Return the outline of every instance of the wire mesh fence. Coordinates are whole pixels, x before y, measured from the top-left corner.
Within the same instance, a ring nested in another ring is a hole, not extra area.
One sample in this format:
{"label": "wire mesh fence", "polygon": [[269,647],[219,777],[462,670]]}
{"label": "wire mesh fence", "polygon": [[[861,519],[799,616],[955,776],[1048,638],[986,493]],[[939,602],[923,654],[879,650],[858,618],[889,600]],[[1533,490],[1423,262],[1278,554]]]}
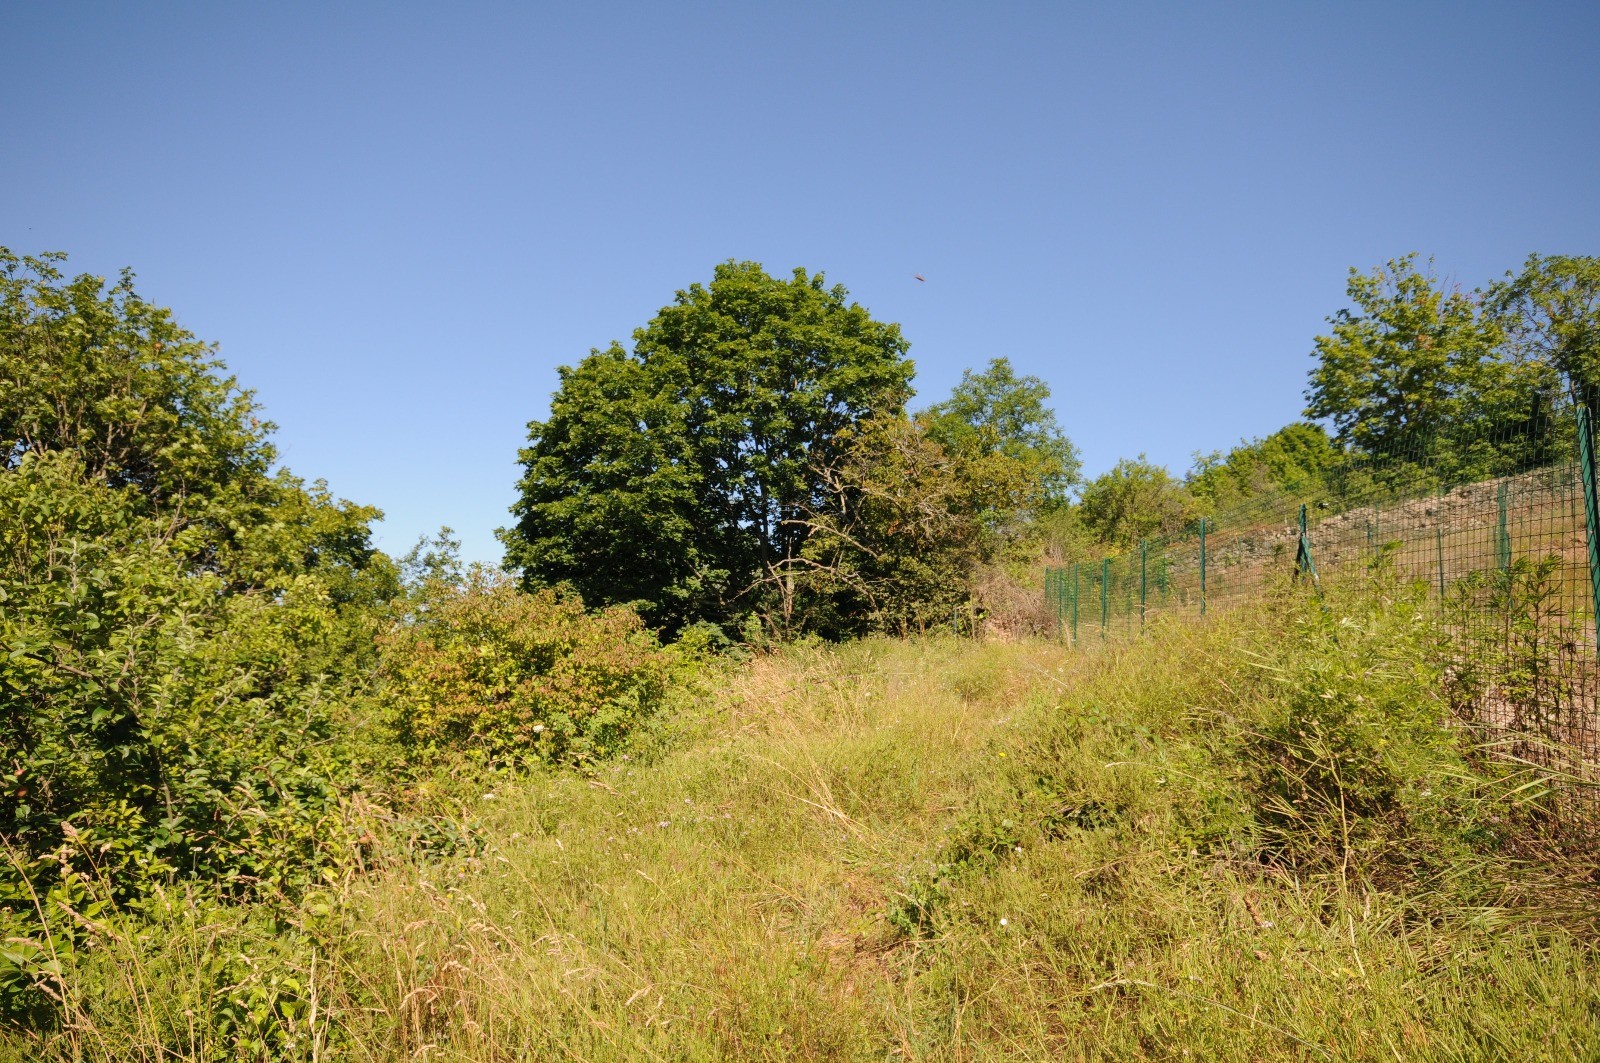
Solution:
{"label": "wire mesh fence", "polygon": [[1540,396],[1527,416],[1493,425],[1459,426],[1429,434],[1405,433],[1342,452],[1332,467],[1196,522],[1174,535],[1148,540],[1117,554],[1046,569],[1044,593],[1063,640],[1090,646],[1137,632],[1157,614],[1193,615],[1248,602],[1285,577],[1317,584],[1322,578],[1384,572],[1424,585],[1452,639],[1448,675],[1458,710],[1467,720],[1521,741],[1517,754],[1588,776],[1600,758],[1600,653],[1595,620],[1600,598],[1600,549],[1593,412],[1572,402]]}

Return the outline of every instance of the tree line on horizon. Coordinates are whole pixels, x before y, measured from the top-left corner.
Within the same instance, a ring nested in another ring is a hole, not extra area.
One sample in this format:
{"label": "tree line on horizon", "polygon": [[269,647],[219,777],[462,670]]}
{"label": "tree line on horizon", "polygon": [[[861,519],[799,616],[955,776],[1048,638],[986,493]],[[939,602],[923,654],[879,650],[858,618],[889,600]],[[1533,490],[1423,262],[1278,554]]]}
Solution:
{"label": "tree line on horizon", "polygon": [[1139,455],[1085,481],[1076,449],[1061,429],[1042,380],[1017,374],[1005,357],[966,373],[949,398],[919,411],[908,410],[912,365],[897,326],[877,323],[840,288],[800,269],[786,281],[749,262],[719,265],[709,285],[693,285],[634,335],[632,349],[615,344],[563,369],[547,420],[530,422],[514,525],[501,531],[507,562],[526,586],[570,585],[588,601],[630,604],[661,630],[706,623],[731,634],[847,636],[925,630],[981,599],[979,572],[1021,565],[1044,549],[1059,559],[1122,550],[1264,499],[1345,494],[1377,477],[1455,484],[1549,462],[1556,411],[1574,405],[1600,410],[1600,258],[1531,255],[1520,271],[1473,292],[1442,282],[1408,254],[1368,273],[1350,270],[1345,307],[1315,341],[1303,420],[1224,452],[1201,454],[1183,477]]}

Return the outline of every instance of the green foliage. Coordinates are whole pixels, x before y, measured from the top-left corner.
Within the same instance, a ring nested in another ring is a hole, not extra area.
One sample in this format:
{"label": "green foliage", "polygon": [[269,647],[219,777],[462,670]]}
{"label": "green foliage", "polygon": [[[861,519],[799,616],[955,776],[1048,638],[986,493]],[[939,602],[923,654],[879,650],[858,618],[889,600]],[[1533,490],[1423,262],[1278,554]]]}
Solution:
{"label": "green foliage", "polygon": [[1037,467],[999,449],[962,452],[937,443],[927,420],[880,415],[850,434],[838,465],[823,477],[828,492],[810,523],[811,535],[793,571],[794,606],[804,617],[804,627],[834,636],[874,631],[902,634],[950,624],[954,611],[967,608],[973,572],[996,558],[1004,543],[1004,520],[1038,497]]}
{"label": "green foliage", "polygon": [[757,264],[730,262],[718,266],[709,285],[693,285],[635,334],[632,353],[615,344],[563,372],[547,421],[531,423],[513,528],[502,530],[508,566],[521,572],[525,587],[569,584],[592,604],[636,603],[652,625],[670,629],[699,619],[727,625],[750,611],[783,616],[793,595],[782,571],[801,557],[809,531],[807,520],[824,490],[819,471],[835,464],[845,431],[878,413],[898,413],[905,405],[912,368],[897,326],[876,322],[838,286],[825,287],[823,278],[798,269],[788,282],[772,278]]}
{"label": "green foliage", "polygon": [[1531,254],[1520,274],[1511,274],[1488,289],[1485,304],[1486,312],[1495,316],[1507,334],[1509,357],[1518,362],[1541,362],[1553,368],[1566,382],[1574,398],[1592,410],[1600,410],[1600,258],[1583,256],[1541,256]]}
{"label": "green foliage", "polygon": [[667,660],[634,611],[621,605],[590,614],[576,597],[547,588],[529,593],[481,569],[474,569],[460,586],[435,586],[413,622],[401,626],[384,638],[386,693],[408,745],[431,754],[463,751],[498,762],[590,763],[615,751],[638,724],[660,708],[666,693]]}
{"label": "green foliage", "polygon": [[1534,428],[1546,422],[1559,380],[1545,362],[1503,357],[1507,325],[1501,316],[1485,309],[1479,296],[1462,293],[1417,270],[1414,255],[1398,259],[1368,275],[1352,270],[1347,294],[1355,305],[1332,316],[1332,334],[1318,337],[1307,396],[1306,416],[1331,420],[1337,443],[1362,455],[1384,458],[1397,469],[1416,464],[1427,465],[1443,482],[1458,483],[1524,467],[1538,461]]}
{"label": "green foliage", "polygon": [[1078,454],[1056,424],[1045,385],[998,358],[982,373],[967,373],[950,398],[913,421],[903,415],[912,370],[896,326],[875,323],[845,292],[801,271],[784,283],[750,263],[725,263],[708,286],[694,285],[635,335],[632,352],[616,344],[563,371],[548,420],[531,424],[514,527],[502,530],[507,566],[520,572],[525,587],[568,585],[592,604],[633,604],[654,627],[669,631],[700,620],[732,630],[742,617],[756,616],[757,638],[789,638],[809,631],[835,638],[870,630],[918,631],[968,606],[975,570],[1018,536],[1024,520],[1063,504],[1079,473]]}
{"label": "green foliage", "polygon": [[0,905],[10,944],[0,964],[0,1010],[28,1012],[40,1003],[36,987],[102,908],[135,910],[162,884],[181,879],[223,897],[293,896],[354,850],[341,802],[374,750],[356,747],[359,694],[388,601],[398,590],[397,569],[370,545],[369,523],[378,512],[332,498],[327,488],[269,468],[274,453],[250,395],[220,375],[213,349],[177,326],[170,312],[141,300],[128,273],[109,290],[98,277],[64,278],[57,256],[21,260],[0,248],[0,835],[8,855],[0,870]]}
{"label": "green foliage", "polygon": [[[1516,557],[1506,567],[1471,572],[1453,584],[1446,605],[1448,620],[1460,643],[1447,686],[1459,708],[1478,718],[1499,716],[1508,730],[1533,742],[1562,742],[1586,729],[1587,704],[1578,686],[1590,662],[1577,660],[1586,640],[1582,616],[1571,612],[1563,586],[1565,559],[1558,554]],[[1484,711],[1497,704],[1502,712]]]}
{"label": "green foliage", "polygon": [[[96,883],[105,903],[136,904],[151,888],[179,876],[237,896],[291,894],[315,880],[320,866],[348,851],[338,797],[349,776],[342,703],[350,687],[342,680],[345,619],[322,583],[306,574],[278,582],[271,590],[232,591],[221,575],[192,571],[186,533],[144,512],[137,490],[89,479],[73,454],[31,454],[0,478],[0,790],[0,827],[10,859],[0,867],[0,898],[15,932],[56,908],[92,919],[84,891]],[[19,956],[4,979],[17,984]]]}
{"label": "green foliage", "polygon": [[[698,723],[647,759],[616,760],[585,776],[541,771],[498,773],[491,801],[466,777],[484,848],[470,857],[397,862],[329,884],[286,913],[220,906],[170,891],[135,934],[115,928],[61,964],[69,1020],[53,1031],[0,1032],[0,1052],[31,1058],[338,1058],[827,1059],[888,1057],[907,1044],[925,1058],[1182,1059],[1584,1058],[1600,1017],[1589,859],[1527,861],[1495,819],[1510,806],[1466,730],[1444,719],[1447,689],[1431,689],[1404,603],[1364,602],[1329,585],[1327,607],[1293,592],[1214,613],[1206,624],[1152,623],[1148,637],[1089,654],[1046,643],[933,638],[780,648],[728,673]],[[1276,820],[1271,795],[1286,791],[1256,761],[1286,755],[1265,734],[1297,751],[1286,763],[1330,763],[1322,746],[1341,749],[1338,774],[1353,799],[1401,779],[1397,802],[1367,803],[1345,865],[1339,815]],[[1374,746],[1386,730],[1356,726],[1368,703],[1394,705],[1409,754]],[[1295,704],[1300,675],[1313,676],[1333,707]],[[1311,722],[1351,737],[1340,743],[1303,741]],[[1484,789],[1450,782],[1453,770],[1487,779]]]}
{"label": "green foliage", "polygon": [[1486,788],[1467,766],[1467,734],[1453,726],[1445,693],[1448,646],[1423,586],[1402,587],[1380,572],[1377,593],[1343,591],[1330,603],[1297,594],[1278,608],[1286,626],[1270,635],[1279,644],[1264,655],[1268,709],[1243,760],[1257,814],[1264,856],[1302,871],[1354,875],[1395,886],[1452,865],[1463,870],[1466,847],[1479,839],[1483,825],[1475,800]]}
{"label": "green foliage", "polygon": [[[1065,551],[1172,535],[1203,511],[1345,491],[1365,460],[1397,450],[1447,478],[1538,461],[1521,426],[1543,415],[1561,378],[1580,402],[1594,399],[1594,259],[1537,258],[1477,304],[1417,275],[1409,259],[1351,285],[1359,307],[1338,317],[1313,386],[1339,436],[1302,424],[1201,460],[1185,485],[1143,459],[1123,462],[1066,504],[1078,467],[1037,382],[998,359],[918,419],[903,415],[910,370],[900,336],[803,271],[782,283],[749,264],[725,264],[634,336],[565,370],[548,421],[534,425],[508,557],[534,591],[462,566],[448,528],[394,565],[369,545],[370,511],[279,471],[250,397],[221,376],[213,353],[132,291],[0,254],[0,1006],[0,1017],[31,1025],[5,1046],[40,1058],[151,1053],[173,1058],[331,1058],[343,1054],[834,1057],[894,1053],[1268,1058],[1321,1047],[1350,1058],[1524,1053],[1595,1015],[1588,921],[1516,908],[1549,887],[1509,858],[1544,783],[1531,743],[1565,736],[1579,668],[1547,667],[1580,652],[1585,620],[1562,611],[1561,559],[1524,557],[1456,581],[1442,629],[1420,593],[1379,574],[1377,595],[1286,589],[1192,628],[1152,615],[1145,639],[1089,657],[1038,642],[996,646],[944,639],[774,650],[731,675],[727,629],[746,616],[752,637],[928,631],[973,605],[974,572],[1004,560],[1027,526]],[[408,753],[414,801],[472,796],[472,825],[380,810],[361,794],[394,781]],[[1488,704],[1524,734],[1517,780],[1449,711]],[[587,779],[545,770],[501,774],[488,804],[474,762],[580,764]],[[710,703],[677,723],[663,707],[685,686]],[[407,837],[403,859],[366,833],[380,819]],[[628,602],[679,637],[663,649]],[[1165,556],[1151,558],[1152,587],[1167,587]],[[593,614],[562,583],[610,604]],[[643,734],[627,762],[597,763]]]}
{"label": "green foliage", "polygon": [[1323,492],[1328,472],[1339,464],[1341,456],[1322,426],[1302,422],[1287,426],[1262,439],[1243,442],[1225,454],[1218,452],[1197,456],[1195,466],[1186,479],[1186,489],[1212,513],[1227,512],[1247,505],[1307,499]]}
{"label": "green foliage", "polygon": [[1334,511],[1429,493],[1569,462],[1577,445],[1569,401],[1600,413],[1600,258],[1532,255],[1522,270],[1482,291],[1466,293],[1421,269],[1412,254],[1364,274],[1352,268],[1347,291],[1352,305],[1330,317],[1331,333],[1317,338],[1305,414],[1321,423],[1297,423],[1223,453],[1198,455],[1180,496],[1162,471],[1129,462],[1083,490],[1083,505],[1035,522],[1050,557],[1058,561],[1094,553],[1096,544],[1123,551],[1140,539],[1171,534],[1199,513],[1246,526],[1306,503]]}
{"label": "green foliage", "polygon": [[15,468],[25,454],[62,450],[78,454],[88,476],[116,487],[130,487],[153,508],[205,512],[212,505],[235,504],[265,481],[274,453],[250,393],[238,391],[232,378],[219,376],[215,350],[178,326],[168,310],[147,303],[135,293],[131,271],[108,289],[101,278],[85,275],[68,280],[57,267],[64,255],[21,258],[0,247],[0,468]]}
{"label": "green foliage", "polygon": [[387,600],[397,589],[394,569],[371,546],[369,524],[382,515],[377,510],[334,499],[321,481],[309,486],[285,470],[272,471],[271,424],[260,420],[252,393],[239,390],[210,346],[177,325],[170,312],[139,297],[130,271],[109,289],[102,278],[84,275],[69,279],[57,268],[65,256],[19,257],[0,246],[0,470],[16,470],[28,454],[74,454],[86,479],[127,491],[122,506],[140,515],[159,515],[181,533],[191,569],[224,576],[230,589],[279,588],[302,575],[317,574],[336,602],[370,605]]}
{"label": "green foliage", "polygon": [[1152,464],[1142,454],[1136,459],[1122,459],[1110,470],[1090,482],[1083,490],[1079,510],[1083,523],[1098,540],[1123,550],[1143,540],[1177,533],[1198,515],[1198,507],[1184,485],[1163,467]]}
{"label": "green foliage", "polygon": [[501,530],[508,565],[521,571],[526,586],[569,583],[595,604],[638,603],[652,622],[666,627],[688,618],[712,615],[722,592],[735,579],[717,536],[701,534],[710,516],[696,513],[706,486],[693,458],[685,407],[661,386],[654,371],[616,344],[560,371],[561,383],[546,421],[530,423],[531,445],[520,453],[525,472],[520,482],[515,527]]}
{"label": "green foliage", "polygon": [[963,460],[977,461],[1000,454],[1023,466],[1025,483],[1037,496],[1018,501],[1031,507],[1061,506],[1080,479],[1081,462],[1076,448],[1060,430],[1053,410],[1047,404],[1051,394],[1047,385],[1036,376],[1017,376],[1007,358],[996,358],[983,373],[967,370],[949,398],[926,410],[926,432],[932,440]]}

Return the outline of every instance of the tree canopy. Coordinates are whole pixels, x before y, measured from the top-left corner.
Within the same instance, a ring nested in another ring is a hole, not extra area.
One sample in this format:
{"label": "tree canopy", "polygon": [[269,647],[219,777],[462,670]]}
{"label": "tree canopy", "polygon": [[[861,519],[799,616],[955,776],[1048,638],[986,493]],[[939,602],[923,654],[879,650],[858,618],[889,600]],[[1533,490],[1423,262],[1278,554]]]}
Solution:
{"label": "tree canopy", "polygon": [[1516,327],[1479,293],[1466,293],[1418,269],[1413,254],[1366,275],[1352,269],[1347,293],[1355,306],[1338,311],[1330,320],[1333,330],[1315,341],[1316,360],[1306,394],[1306,416],[1330,421],[1339,446],[1391,464],[1425,464],[1446,480],[1458,481],[1488,475],[1490,470],[1530,460],[1516,451],[1536,437],[1535,425],[1546,422],[1558,381],[1549,362],[1518,357],[1507,345],[1508,328]]}
{"label": "tree canopy", "polygon": [[1122,459],[1110,470],[1088,483],[1083,490],[1080,506],[1082,520],[1100,541],[1124,549],[1142,540],[1176,533],[1198,515],[1198,508],[1183,484],[1164,467],[1154,464],[1142,454],[1136,459]]}
{"label": "tree canopy", "polygon": [[1488,288],[1485,308],[1497,318],[1507,338],[1507,356],[1516,361],[1546,364],[1564,379],[1573,398],[1600,412],[1600,258],[1575,256],[1541,256],[1531,255],[1520,273],[1512,274]]}
{"label": "tree canopy", "polygon": [[876,416],[850,432],[840,462],[825,471],[829,497],[812,519],[799,580],[808,628],[832,635],[852,635],[874,630],[902,634],[945,624],[971,601],[973,579],[981,567],[998,560],[1006,538],[1005,518],[1022,501],[1039,496],[1035,466],[1002,452],[967,453],[941,445],[929,430],[929,417]]}
{"label": "tree canopy", "polygon": [[390,594],[394,575],[382,565],[367,572],[377,555],[370,542],[370,523],[381,516],[378,510],[335,499],[321,482],[310,485],[274,465],[273,424],[262,419],[252,392],[240,389],[216,355],[216,348],[181,327],[170,312],[139,297],[132,272],[125,270],[114,285],[88,273],[69,278],[59,268],[65,256],[20,257],[0,247],[0,469],[15,470],[32,455],[72,454],[84,478],[117,491],[136,514],[164,518],[194,564],[243,586],[270,586],[301,573],[317,571],[338,598]]}
{"label": "tree canopy", "polygon": [[140,299],[130,271],[108,288],[102,278],[84,274],[69,280],[57,267],[64,255],[22,258],[0,248],[0,464],[15,469],[25,455],[53,451],[75,451],[89,476],[114,487],[132,487],[154,507],[195,507],[250,483],[264,480],[275,455],[267,438],[272,426],[259,421],[252,395],[221,374],[214,350],[177,325],[169,311]]}
{"label": "tree canopy", "polygon": [[1263,498],[1310,497],[1322,489],[1327,474],[1341,458],[1327,432],[1318,424],[1299,422],[1286,426],[1264,438],[1243,442],[1226,453],[1197,454],[1195,464],[1185,483],[1190,493],[1212,512],[1227,510]]}
{"label": "tree canopy", "polygon": [[508,566],[521,572],[525,586],[570,585],[591,604],[635,602],[653,623],[668,628],[701,619],[726,624],[754,611],[790,616],[812,517],[826,501],[822,471],[837,462],[845,431],[877,414],[903,412],[913,369],[897,326],[876,321],[843,288],[798,268],[787,281],[770,276],[755,262],[727,262],[716,267],[710,284],[693,284],[634,334],[632,351],[616,343],[563,370],[547,420],[530,422],[514,525],[501,531]]}
{"label": "tree canopy", "polygon": [[948,399],[929,408],[926,414],[928,436],[954,454],[972,461],[999,454],[1023,465],[1031,504],[1058,505],[1066,501],[1071,490],[1080,482],[1081,461],[1077,450],[1060,428],[1054,410],[1047,405],[1051,391],[1036,375],[1017,376],[1008,358],[994,358],[983,372],[966,371]]}

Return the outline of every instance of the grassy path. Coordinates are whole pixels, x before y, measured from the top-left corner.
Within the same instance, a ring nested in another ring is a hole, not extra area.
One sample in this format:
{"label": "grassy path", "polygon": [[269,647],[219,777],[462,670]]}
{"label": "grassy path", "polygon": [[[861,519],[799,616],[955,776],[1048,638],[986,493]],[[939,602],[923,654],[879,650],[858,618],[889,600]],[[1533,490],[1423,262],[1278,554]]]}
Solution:
{"label": "grassy path", "polygon": [[[1594,891],[1579,863],[1550,872],[1516,862],[1508,823],[1538,820],[1507,783],[1474,777],[1438,711],[1437,675],[1422,664],[1403,614],[1289,605],[1156,631],[1127,648],[1083,656],[1052,645],[873,641],[832,649],[797,649],[728,668],[696,710],[669,721],[631,757],[597,773],[506,777],[469,795],[483,847],[474,856],[409,862],[342,880],[283,924],[208,929],[177,911],[173,932],[108,950],[105,963],[144,987],[145,1003],[91,1005],[85,1027],[46,1044],[9,1046],[28,1058],[159,1058],[161,997],[200,982],[217,954],[275,948],[292,956],[313,1006],[287,1056],[310,1059],[433,1060],[1347,1060],[1600,1058],[1600,987],[1593,944]],[[1319,752],[1341,735],[1339,808],[1294,796],[1281,780],[1315,783]]]}

